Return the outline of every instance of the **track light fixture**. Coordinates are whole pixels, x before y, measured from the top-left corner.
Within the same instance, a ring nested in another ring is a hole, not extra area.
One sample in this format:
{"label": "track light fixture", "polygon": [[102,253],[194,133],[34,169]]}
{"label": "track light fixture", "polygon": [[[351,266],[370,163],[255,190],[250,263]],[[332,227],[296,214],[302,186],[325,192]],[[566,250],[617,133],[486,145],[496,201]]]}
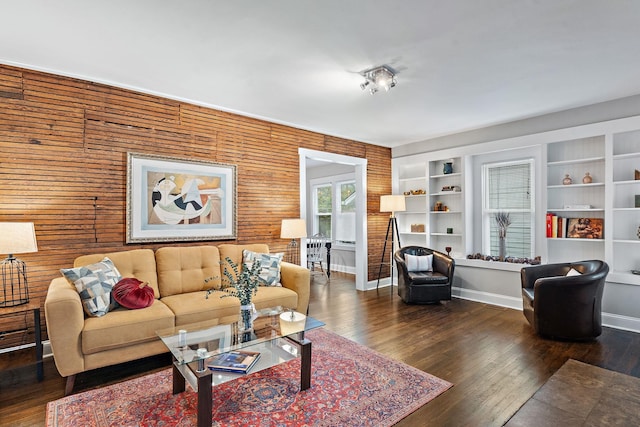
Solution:
{"label": "track light fixture", "polygon": [[374,94],[382,89],[388,92],[390,88],[395,87],[397,83],[396,72],[387,65],[383,65],[360,72],[365,81],[359,85],[362,90],[368,89],[371,94]]}

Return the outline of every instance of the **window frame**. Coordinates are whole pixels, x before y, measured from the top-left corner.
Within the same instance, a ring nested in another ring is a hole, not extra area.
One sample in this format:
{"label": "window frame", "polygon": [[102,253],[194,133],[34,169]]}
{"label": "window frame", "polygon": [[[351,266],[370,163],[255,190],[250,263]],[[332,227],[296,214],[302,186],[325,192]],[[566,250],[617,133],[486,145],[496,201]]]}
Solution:
{"label": "window frame", "polygon": [[[482,163],[481,176],[481,191],[482,205],[481,220],[482,228],[481,232],[483,253],[490,255],[498,255],[491,253],[491,221],[493,221],[493,215],[498,212],[529,213],[529,225],[530,229],[529,238],[530,253],[526,255],[521,255],[532,259],[535,255],[536,251],[536,177],[535,173],[536,159],[533,157],[524,158]],[[489,175],[489,171],[496,168],[527,164],[529,167],[529,191],[530,197],[528,209],[520,209],[498,208],[500,209],[489,208],[489,201],[490,193],[487,188]]]}

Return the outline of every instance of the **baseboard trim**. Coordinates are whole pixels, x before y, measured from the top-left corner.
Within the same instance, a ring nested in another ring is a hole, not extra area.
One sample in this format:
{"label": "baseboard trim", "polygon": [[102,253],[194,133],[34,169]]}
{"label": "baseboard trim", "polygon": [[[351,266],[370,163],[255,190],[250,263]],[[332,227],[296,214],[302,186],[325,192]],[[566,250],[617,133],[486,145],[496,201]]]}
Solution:
{"label": "baseboard trim", "polygon": [[456,287],[452,287],[452,295],[462,299],[478,302],[486,303],[492,305],[514,309],[522,311],[522,299],[503,295],[467,289]]}

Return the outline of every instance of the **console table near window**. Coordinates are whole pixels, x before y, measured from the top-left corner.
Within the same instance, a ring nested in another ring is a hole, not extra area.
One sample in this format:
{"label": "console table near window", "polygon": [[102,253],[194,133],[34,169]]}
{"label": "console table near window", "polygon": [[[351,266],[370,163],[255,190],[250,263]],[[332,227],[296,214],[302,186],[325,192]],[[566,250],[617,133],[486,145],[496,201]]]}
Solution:
{"label": "console table near window", "polygon": [[[33,312],[35,335],[36,365],[37,381],[42,381],[44,377],[43,364],[43,350],[41,334],[40,315],[40,302],[37,298],[36,300],[32,300],[25,304],[9,307],[0,307],[0,316],[6,316],[19,314],[31,311]],[[0,331],[0,336],[9,332]]]}

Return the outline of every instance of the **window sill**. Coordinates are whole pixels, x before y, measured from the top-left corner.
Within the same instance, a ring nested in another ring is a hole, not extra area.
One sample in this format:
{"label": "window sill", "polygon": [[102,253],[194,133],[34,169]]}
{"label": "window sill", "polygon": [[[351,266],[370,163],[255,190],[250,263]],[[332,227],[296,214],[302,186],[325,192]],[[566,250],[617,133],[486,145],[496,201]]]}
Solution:
{"label": "window sill", "polygon": [[457,266],[476,268],[480,268],[497,270],[508,271],[520,272],[523,267],[531,266],[531,264],[526,264],[512,263],[496,261],[487,261],[474,259],[460,258],[455,258],[456,267]]}

